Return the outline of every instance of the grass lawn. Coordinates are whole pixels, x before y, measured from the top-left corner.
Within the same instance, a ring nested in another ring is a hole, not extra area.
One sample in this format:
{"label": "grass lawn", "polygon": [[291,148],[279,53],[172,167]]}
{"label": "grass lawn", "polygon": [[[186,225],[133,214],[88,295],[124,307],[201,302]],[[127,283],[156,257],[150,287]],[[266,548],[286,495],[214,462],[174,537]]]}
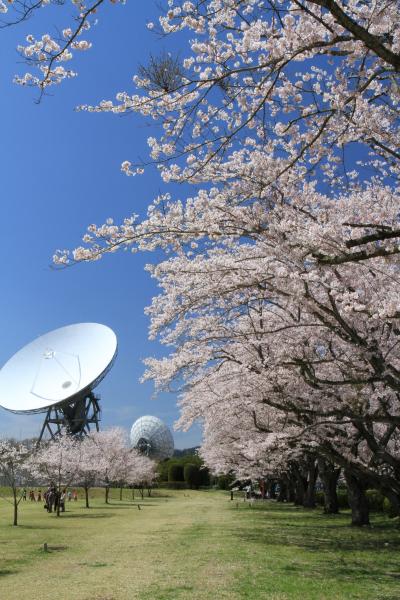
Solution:
{"label": "grass lawn", "polygon": [[[114,489],[111,505],[104,505],[102,496],[95,492],[92,509],[84,509],[83,500],[67,503],[67,512],[60,518],[47,514],[40,504],[21,503],[19,527],[12,527],[12,507],[0,498],[0,600],[31,598],[43,600],[171,600],[194,599],[349,600],[400,600],[400,533],[385,516],[373,516],[373,528],[353,529],[348,526],[349,514],[327,518],[318,510],[310,511],[268,502],[251,507],[240,500],[230,502],[227,492],[159,491],[157,496],[140,500],[141,510],[131,502],[129,492],[121,503]],[[43,542],[49,545],[49,552],[43,552]]]}

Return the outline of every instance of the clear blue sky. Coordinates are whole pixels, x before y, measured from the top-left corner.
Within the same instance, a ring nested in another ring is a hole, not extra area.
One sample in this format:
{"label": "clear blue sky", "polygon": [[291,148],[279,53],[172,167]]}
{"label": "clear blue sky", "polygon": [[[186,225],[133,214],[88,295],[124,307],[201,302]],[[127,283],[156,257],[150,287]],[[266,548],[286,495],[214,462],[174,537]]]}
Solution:
{"label": "clear blue sky", "polygon": [[[18,87],[11,82],[14,75],[27,71],[15,49],[28,33],[40,34],[69,26],[72,8],[47,7],[41,10],[26,24],[0,31],[1,183],[2,230],[1,234],[0,365],[4,364],[13,353],[36,336],[66,324],[89,321],[103,323],[113,328],[119,340],[119,354],[113,369],[98,388],[102,401],[102,427],[117,425],[129,428],[135,419],[144,414],[155,414],[171,426],[177,417],[176,397],[165,394],[153,400],[153,384],[139,384],[139,379],[143,371],[142,358],[165,352],[157,343],[147,341],[148,320],[142,312],[157,290],[143,266],[155,257],[125,253],[109,256],[99,262],[56,271],[51,268],[51,258],[55,248],[75,248],[89,223],[102,223],[110,215],[117,220],[134,212],[144,213],[147,203],[164,187],[155,170],[140,177],[128,178],[120,172],[120,162],[147,156],[146,138],[156,131],[136,115],[126,116],[102,115],[73,112],[76,105],[112,98],[119,90],[133,91],[131,80],[139,62],[145,63],[149,52],[155,54],[169,47],[146,28],[146,21],[157,19],[158,10],[154,2],[128,2],[125,6],[106,4],[98,14],[99,23],[87,38],[94,42],[89,52],[77,54],[71,66],[80,75],[52,90],[52,96],[45,98],[39,106],[35,102],[37,91]],[[0,408],[0,434],[20,438],[37,435],[42,417],[15,415]],[[197,427],[187,434],[174,432],[176,447],[182,448],[200,443],[200,431]]]}

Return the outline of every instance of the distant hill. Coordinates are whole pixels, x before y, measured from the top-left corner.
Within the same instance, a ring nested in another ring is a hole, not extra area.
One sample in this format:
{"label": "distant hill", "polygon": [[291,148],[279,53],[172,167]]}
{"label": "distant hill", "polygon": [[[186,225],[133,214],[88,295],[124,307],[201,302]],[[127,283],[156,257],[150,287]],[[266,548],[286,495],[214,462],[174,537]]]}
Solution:
{"label": "distant hill", "polygon": [[174,452],[173,456],[176,457],[182,457],[184,456],[196,454],[198,449],[199,449],[199,445],[195,447],[184,449],[175,449]]}

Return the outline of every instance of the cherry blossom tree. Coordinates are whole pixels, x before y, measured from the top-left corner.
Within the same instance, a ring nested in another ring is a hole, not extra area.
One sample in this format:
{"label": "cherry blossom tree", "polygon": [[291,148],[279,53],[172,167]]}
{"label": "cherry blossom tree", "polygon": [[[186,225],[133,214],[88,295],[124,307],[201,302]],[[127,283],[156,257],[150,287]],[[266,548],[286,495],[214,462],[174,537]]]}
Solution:
{"label": "cherry blossom tree", "polygon": [[29,460],[31,452],[24,444],[15,443],[9,440],[0,440],[0,474],[7,486],[11,488],[13,500],[13,525],[18,526],[18,508],[22,498],[22,493],[19,493],[19,488],[24,485],[27,479],[30,475]]}
{"label": "cherry blossom tree", "polygon": [[[110,218],[103,226],[90,225],[82,246],[71,252],[56,252],[55,262],[61,265],[96,259],[120,249],[163,251],[166,256],[147,268],[162,289],[148,310],[151,321],[150,334],[171,349],[168,357],[147,360],[147,375],[161,389],[177,385],[181,395],[182,427],[198,419],[205,423],[204,458],[216,471],[233,467],[238,474],[293,473],[311,505],[317,462],[329,488],[339,467],[343,469],[349,490],[354,525],[369,523],[364,491],[368,485],[380,489],[400,512],[399,397],[400,386],[398,257],[400,245],[399,210],[399,129],[398,124],[400,45],[399,7],[397,3],[282,0],[211,0],[204,2],[169,2],[169,12],[160,18],[160,27],[167,36],[190,32],[189,51],[172,85],[158,87],[153,68],[134,78],[137,94],[119,93],[115,101],[102,101],[96,106],[81,106],[86,112],[138,112],[159,122],[163,132],[149,139],[150,161],[156,163],[164,181],[193,184],[193,196],[181,199],[164,192],[149,207],[146,219],[129,216],[118,226]],[[122,171],[129,175],[139,174],[145,165],[124,161]],[[278,460],[281,447],[287,448],[285,467]]]}
{"label": "cherry blossom tree", "polygon": [[[224,442],[237,435],[238,423],[242,422],[243,434],[248,451],[253,448],[246,440],[243,415],[248,405],[250,433],[253,419],[255,428],[267,434],[289,433],[286,443],[319,451],[326,459],[339,465],[357,475],[360,482],[367,481],[371,487],[376,487],[390,497],[396,489],[392,502],[398,503],[398,480],[396,474],[398,434],[396,423],[396,394],[387,390],[385,396],[394,402],[391,415],[384,406],[385,400],[379,387],[354,381],[354,387],[345,379],[324,379],[326,385],[311,383],[299,367],[296,358],[297,352],[314,354],[312,369],[332,368],[333,359],[321,357],[321,332],[314,341],[309,327],[285,325],[281,314],[274,328],[270,312],[276,317],[276,309],[270,306],[263,316],[259,305],[252,318],[243,318],[232,327],[233,313],[231,308],[229,330],[225,321],[225,329],[216,327],[222,320],[212,322],[207,341],[208,361],[211,365],[205,371],[202,365],[202,344],[204,346],[205,320],[193,322],[203,339],[190,340],[193,350],[191,355],[192,361],[188,366],[187,386],[181,404],[183,415],[180,424],[187,427],[195,419],[205,420],[207,441],[207,416],[212,426],[224,430],[221,421],[226,421],[225,430],[229,433]],[[161,366],[157,361],[149,361],[152,372],[157,373],[159,383],[164,386],[169,375],[176,376],[172,370],[178,364],[182,375],[184,366],[179,348],[174,355],[174,361],[165,358]],[[287,429],[287,423],[297,426],[291,431]],[[232,444],[227,444],[227,452],[232,454]],[[197,368],[194,357],[194,348],[199,362]],[[343,373],[345,362],[343,358],[340,364]],[[257,447],[257,435],[251,434]],[[301,340],[307,334],[307,345]],[[189,343],[181,351],[188,352]],[[176,353],[180,353],[180,363],[176,359]],[[329,340],[330,346],[334,348],[334,340]],[[235,420],[229,419],[232,412]]]}
{"label": "cherry blossom tree", "polygon": [[98,445],[91,435],[88,435],[80,440],[80,460],[77,466],[76,477],[76,481],[79,481],[85,492],[85,504],[86,508],[89,508],[89,490],[96,485],[107,468],[106,457],[104,453],[99,451]]}
{"label": "cherry blossom tree", "polygon": [[127,457],[125,479],[126,484],[132,486],[133,491],[135,486],[139,487],[142,499],[144,495],[144,488],[147,487],[149,495],[151,494],[150,490],[156,478],[156,464],[153,460],[137,451],[136,449],[130,449]]}
{"label": "cherry blossom tree", "polygon": [[123,485],[134,485],[139,484],[143,487],[147,482],[150,486],[155,477],[155,463],[147,457],[142,455],[137,451],[129,447],[127,432],[122,428],[114,427],[100,432],[95,432],[90,435],[86,443],[90,446],[90,452],[93,453],[93,464],[98,475],[98,480],[105,485],[105,502],[109,504],[109,490],[111,484],[118,485],[122,491]]}
{"label": "cherry blossom tree", "polygon": [[126,464],[128,447],[127,434],[123,428],[117,427],[113,427],[102,431],[92,433],[90,437],[94,444],[101,467],[99,475],[99,479],[105,485],[105,502],[109,504],[109,495],[110,485],[114,482],[118,482],[124,480],[126,469]]}
{"label": "cherry blossom tree", "polygon": [[[115,478],[114,483],[119,487],[120,491],[120,501],[122,501],[123,495],[123,488],[130,483],[130,479],[135,471],[138,457],[135,449],[130,448],[126,445],[122,450],[119,458],[117,467],[115,470]],[[127,440],[124,441],[127,443]]]}
{"label": "cherry blossom tree", "polygon": [[[39,446],[36,451],[32,454],[30,461],[30,468],[37,479],[46,481],[47,483],[52,484],[56,487],[60,497],[63,488],[68,487],[77,477],[82,459],[81,444],[79,440],[65,434],[59,436],[48,442]],[[60,517],[60,501],[57,504],[57,517]]]}

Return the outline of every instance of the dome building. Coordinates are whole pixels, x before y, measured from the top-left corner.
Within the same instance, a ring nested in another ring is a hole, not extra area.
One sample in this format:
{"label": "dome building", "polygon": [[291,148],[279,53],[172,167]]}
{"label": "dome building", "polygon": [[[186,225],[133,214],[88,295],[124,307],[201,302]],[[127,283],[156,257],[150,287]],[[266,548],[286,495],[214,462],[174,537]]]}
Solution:
{"label": "dome building", "polygon": [[172,457],[174,450],[174,442],[172,434],[169,428],[158,418],[154,416],[142,416],[133,425],[131,429],[130,436],[131,445],[150,458],[157,460],[162,460]]}

